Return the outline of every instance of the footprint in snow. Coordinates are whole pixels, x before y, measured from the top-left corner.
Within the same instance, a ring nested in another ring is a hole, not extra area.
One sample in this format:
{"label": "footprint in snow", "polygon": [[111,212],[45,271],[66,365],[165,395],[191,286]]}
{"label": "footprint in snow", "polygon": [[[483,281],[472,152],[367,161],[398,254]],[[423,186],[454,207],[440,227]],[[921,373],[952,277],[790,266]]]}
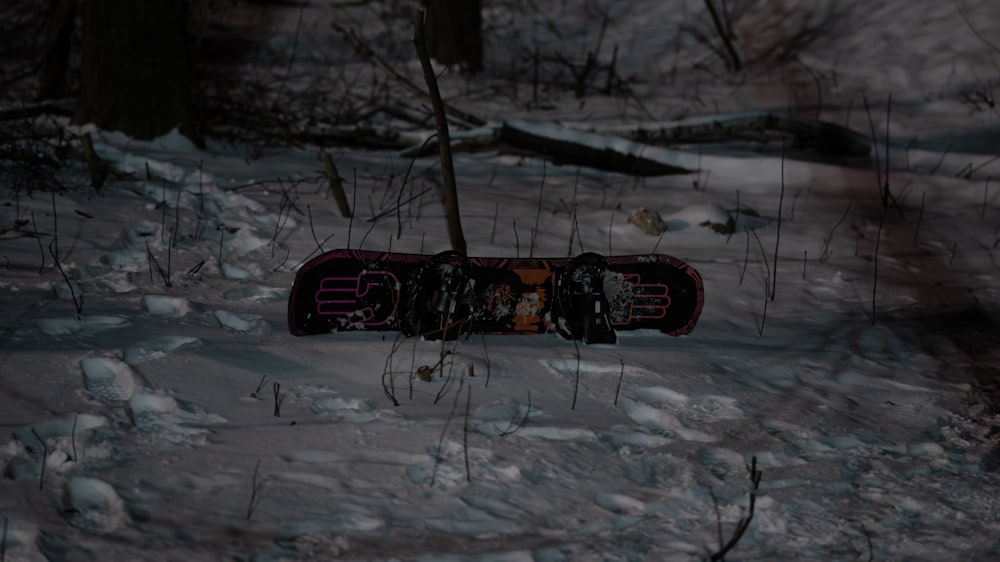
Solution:
{"label": "footprint in snow", "polygon": [[283,301],[288,299],[288,289],[260,286],[251,286],[249,287],[242,287],[226,290],[223,295],[226,300],[235,301],[244,301],[258,303],[265,303]]}
{"label": "footprint in snow", "polygon": [[3,477],[13,480],[39,480],[44,467],[45,474],[64,473],[74,468],[81,459],[88,459],[99,457],[100,453],[90,446],[94,431],[90,430],[108,426],[108,420],[104,417],[87,414],[78,414],[44,420],[18,428],[12,433],[20,445],[7,450],[16,452],[3,469]]}
{"label": "footprint in snow", "polygon": [[222,327],[231,332],[243,334],[252,333],[260,333],[267,324],[260,315],[241,313],[235,313],[223,310],[216,310],[213,314]]}
{"label": "footprint in snow", "polygon": [[72,477],[64,484],[62,501],[64,517],[70,524],[88,533],[95,534],[109,533],[119,528],[127,519],[125,503],[111,485],[98,479],[83,477]]}
{"label": "footprint in snow", "polygon": [[714,442],[720,440],[716,436],[690,427],[710,424],[722,420],[743,418],[744,414],[736,405],[736,400],[728,397],[711,395],[691,397],[664,387],[641,387],[632,390],[629,397],[621,402],[623,410],[631,419],[655,433],[675,436],[683,440],[701,442]]}
{"label": "footprint in snow", "polygon": [[159,445],[165,443],[187,445],[202,445],[206,443],[209,430],[203,426],[227,422],[225,418],[208,412],[193,403],[176,399],[165,392],[144,389],[137,392],[126,404],[126,409],[136,429],[151,436],[152,444]]}
{"label": "footprint in snow", "polygon": [[87,390],[99,397],[109,401],[120,402],[129,400],[136,393],[136,385],[133,372],[129,365],[117,359],[109,357],[86,357],[79,362],[83,373],[84,386]]}
{"label": "footprint in snow", "polygon": [[84,332],[95,333],[130,326],[127,318],[119,316],[87,316],[39,319],[36,324],[43,333],[50,336],[61,336]]}
{"label": "footprint in snow", "polygon": [[202,343],[198,338],[186,336],[163,336],[137,342],[123,350],[123,358],[125,362],[133,366],[146,361],[162,357],[167,353],[181,348],[198,346]]}
{"label": "footprint in snow", "polygon": [[312,399],[309,405],[309,409],[313,414],[322,415],[327,415],[353,423],[365,423],[383,417],[385,414],[379,410],[376,403],[358,398],[344,398],[336,396],[325,396]]}
{"label": "footprint in snow", "polygon": [[190,303],[187,299],[179,297],[174,297],[163,295],[148,294],[143,296],[143,303],[147,311],[154,316],[159,316],[177,318],[181,318],[188,314],[191,309]]}
{"label": "footprint in snow", "polygon": [[40,534],[37,526],[26,521],[4,515],[2,519],[6,522],[5,534],[0,534],[0,551],[5,552],[6,560],[17,561],[42,561],[47,559],[38,548],[37,543]]}

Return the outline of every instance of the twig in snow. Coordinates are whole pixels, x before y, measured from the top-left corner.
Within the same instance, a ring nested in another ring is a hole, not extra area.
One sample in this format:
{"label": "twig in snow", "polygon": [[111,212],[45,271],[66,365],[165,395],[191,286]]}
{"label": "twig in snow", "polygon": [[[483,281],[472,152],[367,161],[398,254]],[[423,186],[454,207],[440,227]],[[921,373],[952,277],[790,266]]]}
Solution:
{"label": "twig in snow", "polygon": [[654,245],[652,252],[652,254],[656,254],[658,250],[658,248],[667,230],[663,230],[659,235],[657,239],[657,241]]}
{"label": "twig in snow", "polygon": [[885,212],[883,211],[880,217],[879,227],[877,233],[873,261],[873,265],[874,269],[873,274],[872,304],[871,319],[873,326],[876,322],[876,304],[877,292],[878,270],[878,254],[884,221]]}
{"label": "twig in snow", "polygon": [[47,460],[49,453],[48,445],[45,440],[41,438],[35,428],[30,429],[42,446],[42,453],[40,474],[39,483],[39,490],[43,490],[44,484]]}
{"label": "twig in snow", "polygon": [[321,242],[319,241],[315,231],[313,218],[311,211],[311,206],[307,204],[307,213],[309,221],[311,235],[320,253],[321,254],[325,253]]}
{"label": "twig in snow", "polygon": [[519,238],[516,224],[516,220],[512,220],[513,225],[512,228],[515,239],[515,257],[519,258],[520,251]]}
{"label": "twig in snow", "polygon": [[750,229],[744,231],[746,236],[746,242],[744,262],[743,267],[740,273],[739,280],[739,285],[741,286],[747,269],[749,256],[750,238]]}
{"label": "twig in snow", "polygon": [[82,301],[82,296],[78,299],[72,284],[69,279],[58,258],[55,247],[57,239],[53,239],[49,245],[49,251],[55,261],[55,263],[69,289],[76,311],[78,321],[82,313],[83,302]]}
{"label": "twig in snow", "polygon": [[280,383],[274,381],[273,385],[274,403],[274,417],[280,417],[280,409],[283,402],[285,398],[285,394],[280,393]]}
{"label": "twig in snow", "polygon": [[203,260],[188,270],[187,275],[189,276],[193,276],[197,274],[204,265],[205,264],[205,260]]}
{"label": "twig in snow", "polygon": [[329,189],[333,196],[337,204],[342,217],[351,217],[352,213],[351,207],[348,204],[345,192],[343,186],[343,181],[329,153],[325,152],[320,152],[320,158],[328,177],[329,185]]}
{"label": "twig in snow", "polygon": [[747,466],[748,476],[752,483],[752,488],[749,494],[749,502],[748,511],[746,515],[740,519],[729,541],[710,557],[711,562],[716,562],[723,561],[727,553],[733,549],[745,533],[753,517],[755,511],[756,493],[758,490],[762,475],[762,471],[757,470],[757,460],[754,455],[751,459],[751,464]]}
{"label": "twig in snow", "polygon": [[883,182],[881,174],[882,170],[879,153],[877,145],[877,138],[870,109],[866,95],[862,96],[864,105],[870,128],[871,139],[874,146],[874,150],[877,186],[879,190],[880,198],[882,197],[882,188]]}
{"label": "twig in snow", "polygon": [[818,261],[822,264],[828,260],[831,254],[829,249],[834,232],[845,219],[851,208],[852,204],[850,201],[843,214],[831,229],[828,234],[824,239],[824,249]]}
{"label": "twig in snow", "polygon": [[[155,267],[166,287],[173,287],[169,277],[169,273],[165,272],[152,252],[147,241],[145,245],[150,266],[150,282],[153,283],[152,274],[152,268]],[[169,245],[168,247],[168,260],[169,258]]]}
{"label": "twig in snow", "polygon": [[764,325],[766,321],[766,314],[768,305],[770,288],[771,270],[765,251],[758,235],[757,234],[755,229],[750,230],[758,244],[762,257],[763,262],[765,266],[765,277],[763,281],[764,295],[764,304],[762,316],[760,324],[758,326],[758,336],[762,335],[764,329]]}
{"label": "twig in snow", "polygon": [[255,390],[248,395],[252,398],[258,398],[258,397],[264,386],[267,376],[263,375]]}
{"label": "twig in snow", "polygon": [[724,541],[723,528],[720,508],[718,499],[713,489],[709,487],[708,491],[713,503],[714,510],[716,515],[717,529],[718,547],[720,551],[724,546]]}
{"label": "twig in snow", "polygon": [[[437,133],[431,135],[424,141],[419,150],[415,152],[411,158],[401,183],[397,197],[395,210],[397,218],[397,239],[401,238],[402,232],[402,220],[401,211],[403,203],[403,195],[414,164],[416,159],[423,151],[425,146],[437,138]],[[406,203],[411,201],[416,197],[411,197]],[[356,185],[355,190],[356,193]]]}
{"label": "twig in snow", "polygon": [[535,225],[532,231],[529,248],[529,258],[533,257],[537,234],[538,235],[540,218],[542,207],[542,201],[544,190],[544,186],[546,178],[546,164],[544,159],[543,164],[542,177],[540,182],[536,213]]}
{"label": "twig in snow", "polygon": [[51,198],[53,218],[53,241],[49,244],[50,253],[52,253],[54,248],[54,252],[53,256],[57,263],[59,262],[58,235],[58,216],[55,197],[55,193],[54,190],[51,194]]}
{"label": "twig in snow", "polygon": [[199,161],[198,165],[199,207],[198,214],[195,227],[194,236],[195,239],[200,239],[202,232],[202,220],[204,213],[204,207],[205,199],[203,183],[203,162]]}
{"label": "twig in snow", "polygon": [[576,340],[574,338],[573,342],[575,350],[576,360],[575,378],[573,396],[571,406],[571,410],[574,410],[577,402],[580,379],[580,366],[581,356],[579,346]]}
{"label": "twig in snow", "polygon": [[78,414],[74,414],[74,420],[73,425],[71,431],[71,443],[73,456],[71,460],[76,461],[77,459],[77,453],[75,439],[76,434],[76,430],[78,423]]}
{"label": "twig in snow", "polygon": [[275,229],[271,241],[271,258],[273,258],[278,236],[281,231],[287,223],[293,205],[287,191],[281,185],[282,193],[282,197],[279,203],[279,213],[276,221],[275,222]]}
{"label": "twig in snow", "polygon": [[485,335],[481,335],[483,347],[484,355],[484,360],[486,367],[486,377],[485,381],[484,388],[488,388],[490,380],[491,372],[491,360],[490,360],[486,343],[486,339]]}
{"label": "twig in snow", "polygon": [[951,147],[951,143],[949,143],[941,155],[938,161],[933,168],[929,171],[929,175],[934,175],[942,164],[944,160],[950,151]]}
{"label": "twig in snow", "polygon": [[[393,357],[400,348],[405,337],[401,332],[396,334],[393,345],[389,354],[387,354],[382,376],[382,382],[384,394],[392,403],[394,407],[398,407],[400,404],[396,397],[392,366]],[[412,400],[413,388],[412,377],[410,377],[409,388],[409,395]]]}
{"label": "twig in snow", "polygon": [[614,405],[617,405],[620,392],[623,380],[624,374],[624,360],[620,359],[621,364],[621,368],[615,394]]}
{"label": "twig in snow", "polygon": [[992,177],[988,175],[984,187],[984,191],[983,204],[981,208],[980,214],[980,218],[982,221],[985,217],[986,206],[987,206],[989,184]]}
{"label": "twig in snow", "polygon": [[531,400],[531,395],[529,390],[527,406],[523,417],[518,421],[517,411],[514,412],[506,428],[502,430],[494,426],[497,429],[499,437],[506,437],[516,433],[527,425],[532,407]]}
{"label": "twig in snow", "polygon": [[45,261],[45,255],[40,236],[37,229],[37,225],[35,221],[33,211],[31,213],[31,220],[34,231],[35,237],[38,243],[39,248],[41,257],[41,263],[38,272],[40,274],[44,273]]}
{"label": "twig in snow", "polygon": [[471,483],[471,475],[468,444],[469,426],[469,418],[471,407],[471,394],[472,386],[470,383],[466,388],[466,400],[463,430],[463,451],[467,482]]}
{"label": "twig in snow", "polygon": [[614,211],[612,211],[610,215],[609,223],[608,236],[608,255],[612,256],[614,255],[612,247],[612,240],[614,217]]}
{"label": "twig in snow", "polygon": [[490,235],[490,245],[494,244],[498,216],[499,206],[499,201],[495,201],[495,207],[492,225]]}
{"label": "twig in snow", "polygon": [[781,186],[780,189],[778,213],[776,232],[776,238],[774,254],[774,266],[771,277],[772,286],[770,292],[770,299],[773,303],[776,295],[776,289],[777,269],[779,250],[781,226],[782,224],[782,214],[783,200],[785,189],[784,173],[785,155],[785,143],[782,142],[781,154],[780,179]]}
{"label": "twig in snow", "polygon": [[263,488],[264,482],[263,480],[258,480],[261,461],[258,459],[256,463],[252,478],[252,482],[251,493],[246,515],[246,519],[249,520],[256,508],[262,498],[261,492]]}

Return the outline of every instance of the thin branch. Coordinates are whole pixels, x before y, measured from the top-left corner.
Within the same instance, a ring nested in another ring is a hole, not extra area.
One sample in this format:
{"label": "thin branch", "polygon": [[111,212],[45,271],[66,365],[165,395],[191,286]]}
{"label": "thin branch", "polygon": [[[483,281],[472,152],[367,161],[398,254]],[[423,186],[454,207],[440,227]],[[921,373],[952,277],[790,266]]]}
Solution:
{"label": "thin branch", "polygon": [[458,202],[456,180],[452,156],[446,112],[446,107],[442,100],[434,71],[432,67],[424,38],[424,30],[427,8],[422,4],[418,9],[414,24],[413,42],[419,57],[433,108],[436,122],[444,186],[445,204],[449,236],[453,250],[463,255],[467,254],[467,248],[461,224]]}
{"label": "thin branch", "polygon": [[[421,97],[430,99],[429,94],[390,66],[370,48],[361,41],[354,32],[342,27],[335,22],[330,25],[344,37],[357,53],[367,59],[391,76],[407,89]],[[448,104],[443,104],[449,114],[474,126],[485,126],[486,121],[476,116],[458,109]],[[417,17],[422,19],[422,15]]]}

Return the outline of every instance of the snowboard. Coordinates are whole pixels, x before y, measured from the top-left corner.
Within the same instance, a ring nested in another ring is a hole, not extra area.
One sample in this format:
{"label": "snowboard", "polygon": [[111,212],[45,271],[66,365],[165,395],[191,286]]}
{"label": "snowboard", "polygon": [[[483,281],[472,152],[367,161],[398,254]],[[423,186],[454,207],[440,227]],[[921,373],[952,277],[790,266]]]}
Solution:
{"label": "snowboard", "polygon": [[[299,336],[351,330],[374,331],[400,331],[407,335],[425,335],[434,339],[462,334],[534,334],[554,332],[588,341],[614,341],[613,331],[650,329],[677,336],[691,332],[704,305],[703,282],[695,269],[682,261],[666,255],[636,255],[607,257],[590,254],[586,263],[597,279],[592,289],[574,289],[572,295],[561,280],[568,280],[572,272],[583,270],[573,258],[466,258],[455,253],[432,255],[343,249],[330,251],[312,259],[299,269],[288,299],[288,324],[291,334]],[[559,323],[564,316],[576,316],[611,332],[611,339],[593,340]],[[593,298],[580,300],[581,291],[594,292]]]}

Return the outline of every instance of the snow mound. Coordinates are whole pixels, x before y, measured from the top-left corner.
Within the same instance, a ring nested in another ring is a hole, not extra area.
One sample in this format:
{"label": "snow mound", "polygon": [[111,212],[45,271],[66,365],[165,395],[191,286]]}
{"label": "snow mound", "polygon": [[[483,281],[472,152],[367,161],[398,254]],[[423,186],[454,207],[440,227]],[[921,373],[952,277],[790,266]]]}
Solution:
{"label": "snow mound", "polygon": [[84,385],[87,390],[104,399],[112,401],[127,401],[136,393],[136,386],[133,373],[128,364],[113,358],[103,357],[89,357],[81,360],[80,364],[84,378]]}
{"label": "snow mound", "polygon": [[180,297],[171,297],[163,295],[144,295],[143,302],[145,307],[149,313],[158,316],[163,316],[179,318],[185,316],[190,310],[190,304],[188,300]]}
{"label": "snow mound", "polygon": [[126,513],[124,503],[112,486],[98,479],[83,477],[72,477],[66,483],[63,490],[63,514],[70,524],[88,533],[95,534],[104,534],[118,529],[126,520]]}

